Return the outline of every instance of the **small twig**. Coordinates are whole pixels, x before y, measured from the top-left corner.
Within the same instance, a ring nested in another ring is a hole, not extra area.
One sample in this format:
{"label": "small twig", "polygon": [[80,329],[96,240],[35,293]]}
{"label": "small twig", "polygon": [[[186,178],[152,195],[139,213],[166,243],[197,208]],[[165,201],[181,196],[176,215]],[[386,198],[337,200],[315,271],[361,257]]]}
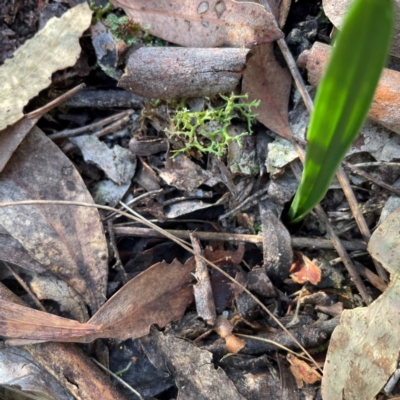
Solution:
{"label": "small twig", "polygon": [[[336,175],[342,188],[348,202],[357,224],[360,231],[365,242],[368,243],[371,237],[371,234],[365,219],[360,208],[357,200],[351,187],[347,177],[341,166],[337,171]],[[372,258],[376,270],[383,281],[388,282],[388,275],[386,271],[379,262]]]}
{"label": "small twig", "polygon": [[[120,202],[123,206],[129,210],[133,215],[108,206],[82,202],[57,200],[23,200],[25,201],[7,202],[0,203],[0,208],[19,206],[25,206],[51,204],[59,205],[80,206],[92,208],[96,208],[119,213],[127,218],[144,224],[164,234],[168,238],[174,241],[187,251],[194,255],[194,252],[190,245],[178,238],[170,234],[144,218],[133,210],[129,209],[126,205]],[[299,342],[269,309],[255,296],[244,286],[222,269],[202,256],[197,256],[228,279],[237,285],[255,301],[275,322],[299,347],[304,353],[312,359],[311,355],[308,352]],[[321,368],[315,360],[313,360],[314,365],[322,372]]]}
{"label": "small twig", "polygon": [[[105,128],[95,132],[90,135],[95,136],[99,138],[108,134],[111,133],[115,132],[117,130],[122,126],[129,122],[129,116],[125,116],[125,117],[109,125]],[[65,153],[67,153],[76,148],[76,145],[70,142],[64,146],[60,149]]]}
{"label": "small twig", "polygon": [[[348,169],[353,173],[363,177],[368,180],[385,189],[399,196],[400,196],[400,188],[395,187],[386,183],[370,174],[364,171],[359,168],[360,164],[353,165],[345,161],[342,162],[343,166]],[[400,164],[396,163],[397,166],[400,166]],[[369,164],[373,164],[375,163],[371,163]]]}
{"label": "small twig", "polygon": [[[253,235],[218,232],[205,232],[197,231],[196,234],[200,240],[209,241],[211,240],[222,241],[233,243],[250,243],[258,245],[263,245],[263,237],[259,235]],[[114,233],[119,236],[150,237],[163,238],[166,236],[153,229],[139,227],[123,226],[119,224],[114,226]],[[292,237],[291,240],[292,247],[301,249],[302,248],[325,249],[334,249],[331,239],[298,237]],[[346,250],[352,251],[361,250],[366,250],[366,244],[360,241],[341,241]],[[190,239],[190,231],[180,230],[171,230],[167,229],[165,231],[181,239]]]}
{"label": "small twig", "polygon": [[215,324],[217,316],[211,284],[206,263],[198,256],[203,254],[200,241],[196,234],[191,233],[190,237],[193,248],[195,254],[196,266],[195,278],[197,279],[197,283],[193,287],[197,313],[208,324],[212,326]]}
{"label": "small twig", "polygon": [[261,190],[250,196],[239,205],[233,209],[226,213],[218,217],[218,220],[221,221],[229,217],[232,217],[236,214],[242,209],[250,203],[256,200],[262,195],[266,193],[268,190],[268,186],[267,186]]}
{"label": "small twig", "polygon": [[122,275],[122,278],[123,284],[126,284],[129,280],[121,260],[119,254],[114,233],[113,224],[112,220],[108,220],[107,223],[110,242],[114,255],[116,262],[114,267],[117,267],[120,271]]}
{"label": "small twig", "polygon": [[241,337],[257,340],[265,342],[273,345],[294,355],[305,360],[313,362],[312,361],[309,357],[307,357],[295,352],[287,347],[282,345],[275,341],[269,339],[256,336],[243,334],[237,333],[235,333],[236,336]]}
{"label": "small twig", "polygon": [[54,141],[61,139],[65,139],[89,132],[93,132],[97,128],[103,127],[107,125],[125,117],[129,117],[135,112],[132,110],[127,110],[111,116],[103,119],[97,122],[79,128],[73,129],[65,130],[48,135],[48,139],[49,138]]}
{"label": "small twig", "polygon": [[29,287],[19,275],[12,268],[7,262],[3,261],[3,263],[13,275],[14,277],[31,298],[40,311],[48,312],[45,308],[40,302],[36,295],[33,293]]}
{"label": "small twig", "polygon": [[[159,189],[151,191],[150,191],[138,196],[131,200],[127,203],[128,206],[132,206],[137,203],[148,197],[149,197],[163,193],[163,189]],[[117,215],[119,214],[112,212],[114,213],[111,213],[104,218],[103,221],[106,221],[111,218],[115,217],[119,217],[121,215]]]}
{"label": "small twig", "polygon": [[82,83],[54,100],[50,102],[46,105],[40,108],[25,115],[26,118],[32,119],[43,115],[50,111],[54,108],[58,106],[84,89],[87,86],[83,83]]}
{"label": "small twig", "polygon": [[139,392],[138,392],[122,379],[114,373],[104,366],[102,364],[92,357],[91,356],[92,361],[98,366],[102,369],[107,372],[120,383],[127,388],[133,392],[139,399],[144,400],[144,399],[140,394]]}

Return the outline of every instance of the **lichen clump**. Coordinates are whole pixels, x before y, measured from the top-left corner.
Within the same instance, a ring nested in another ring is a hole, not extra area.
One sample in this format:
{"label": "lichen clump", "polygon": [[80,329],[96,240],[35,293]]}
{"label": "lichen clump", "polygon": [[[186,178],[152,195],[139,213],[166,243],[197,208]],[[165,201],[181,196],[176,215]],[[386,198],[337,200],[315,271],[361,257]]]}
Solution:
{"label": "lichen clump", "polygon": [[[253,114],[250,110],[254,107],[258,107],[261,101],[253,101],[249,103],[237,100],[247,99],[249,95],[236,95],[232,94],[228,97],[221,95],[220,96],[226,103],[220,107],[212,108],[209,104],[204,111],[191,112],[182,104],[177,107],[176,112],[172,120],[171,128],[167,131],[170,136],[179,135],[184,138],[184,143],[183,147],[173,152],[174,156],[181,153],[196,149],[203,153],[214,154],[220,158],[225,154],[229,142],[236,140],[241,147],[241,138],[252,133],[252,123],[257,114]],[[235,118],[246,120],[248,130],[236,136],[230,136],[227,130]]]}

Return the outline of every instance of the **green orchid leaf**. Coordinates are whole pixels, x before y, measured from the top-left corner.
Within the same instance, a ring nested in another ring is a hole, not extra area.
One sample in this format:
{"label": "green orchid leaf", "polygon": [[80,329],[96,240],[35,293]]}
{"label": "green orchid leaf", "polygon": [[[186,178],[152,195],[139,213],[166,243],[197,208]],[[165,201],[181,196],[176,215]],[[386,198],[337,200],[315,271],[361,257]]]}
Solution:
{"label": "green orchid leaf", "polygon": [[361,128],[369,110],[380,75],[386,62],[391,40],[395,14],[392,0],[355,0],[350,7],[342,29],[337,36],[330,60],[317,92],[315,102],[315,108],[312,114],[307,137],[308,141],[304,171],[298,190],[289,211],[289,218],[292,223],[299,222],[323,199],[341,162]]}

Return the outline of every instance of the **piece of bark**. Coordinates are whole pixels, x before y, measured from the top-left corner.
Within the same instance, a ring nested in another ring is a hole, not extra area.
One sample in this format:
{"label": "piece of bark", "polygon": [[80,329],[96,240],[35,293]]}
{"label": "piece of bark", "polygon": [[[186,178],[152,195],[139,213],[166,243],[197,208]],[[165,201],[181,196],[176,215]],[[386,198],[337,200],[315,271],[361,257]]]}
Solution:
{"label": "piece of bark", "polygon": [[207,400],[211,399],[216,400],[244,400],[232,383],[221,368],[216,369],[212,363],[212,354],[206,351],[199,349],[188,341],[176,338],[172,334],[165,335],[153,329],[151,334],[141,340],[142,347],[150,360],[156,368],[164,371],[174,376],[178,390],[177,400]]}
{"label": "piece of bark", "polygon": [[190,234],[190,237],[195,254],[196,266],[195,276],[198,282],[193,287],[196,306],[197,311],[199,316],[205,320],[210,325],[214,325],[216,318],[216,312],[211,284],[206,263],[198,255],[204,256],[202,251],[200,241],[195,234]]}
{"label": "piece of bark", "polygon": [[201,49],[199,48],[143,47],[133,53],[130,57],[124,74],[117,85],[135,94],[149,98],[165,99],[199,97],[210,97],[220,93],[232,92],[238,83],[246,61],[248,49],[222,48]]}
{"label": "piece of bark", "polygon": [[69,107],[80,108],[86,107],[103,109],[116,108],[129,108],[138,109],[142,107],[142,102],[144,99],[131,93],[121,90],[87,90],[87,91],[80,93],[69,100],[64,104]]}
{"label": "piece of bark", "polygon": [[262,225],[263,241],[263,251],[264,267],[268,276],[273,282],[280,281],[287,278],[292,263],[293,253],[291,246],[291,238],[289,233],[281,221],[277,218],[273,212],[260,202],[259,207]]}
{"label": "piece of bark", "polygon": [[[369,117],[374,121],[382,125],[400,135],[400,72],[388,69],[384,69],[381,76],[369,113]],[[310,50],[307,50],[300,55],[297,63],[299,67],[308,69],[308,79],[311,84],[316,87],[321,79],[330,57],[331,47],[322,43],[316,42]]]}
{"label": "piece of bark", "polygon": [[274,287],[272,283],[266,274],[264,268],[256,268],[249,272],[247,276],[248,278],[248,289],[257,294],[262,296],[269,297],[276,297],[276,292]]}

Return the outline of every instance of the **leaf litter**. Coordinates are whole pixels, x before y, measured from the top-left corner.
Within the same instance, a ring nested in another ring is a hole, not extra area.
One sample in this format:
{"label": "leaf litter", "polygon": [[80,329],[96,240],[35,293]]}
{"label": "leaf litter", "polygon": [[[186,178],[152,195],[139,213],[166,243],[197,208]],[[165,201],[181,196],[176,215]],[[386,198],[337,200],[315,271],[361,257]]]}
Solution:
{"label": "leaf litter", "polygon": [[[71,139],[81,145],[86,160],[93,159],[97,167],[84,162],[77,148],[69,153],[74,165],[36,128],[29,132],[38,120],[21,120],[23,127],[13,126],[1,132],[3,138],[10,139],[15,127],[18,136],[8,149],[1,166],[8,164],[0,176],[0,198],[2,202],[34,199],[68,200],[95,205],[85,185],[94,193],[104,173],[119,185],[106,190],[121,192],[101,201],[116,203],[124,196],[140,214],[154,215],[160,221],[201,212],[201,219],[188,219],[187,229],[202,231],[204,223],[216,229],[211,216],[218,208],[243,208],[218,218],[225,231],[232,232],[230,242],[235,243],[256,232],[257,226],[263,229],[263,254],[241,245],[237,251],[225,250],[223,243],[211,236],[206,254],[245,287],[227,285],[227,277],[213,273],[210,277],[213,294],[206,302],[216,303],[218,313],[228,310],[229,318],[219,318],[213,328],[225,342],[213,333],[202,336],[208,329],[199,318],[189,319],[194,310],[184,313],[192,303],[194,260],[174,259],[172,253],[158,254],[153,239],[142,237],[135,242],[136,253],[153,254],[152,258],[144,257],[140,267],[128,261],[132,254],[124,238],[118,238],[116,264],[110,270],[105,238],[100,220],[111,216],[93,208],[48,204],[0,208],[0,258],[16,265],[15,270],[30,283],[31,288],[51,312],[71,314],[66,318],[38,311],[2,298],[0,332],[12,343],[26,344],[30,341],[55,340],[87,343],[99,338],[126,339],[146,336],[139,341],[156,370],[169,374],[176,382],[178,398],[244,398],[262,398],[276,390],[270,381],[277,364],[283,377],[290,370],[278,359],[273,366],[262,357],[268,352],[274,355],[276,347],[258,347],[249,339],[236,337],[236,332],[251,330],[255,336],[266,330],[271,332],[258,335],[294,348],[317,346],[319,336],[324,344],[338,322],[334,319],[322,322],[316,317],[340,315],[347,293],[319,291],[321,282],[332,282],[326,268],[310,264],[297,275],[289,275],[292,255],[290,236],[279,219],[283,201],[271,202],[253,195],[261,183],[255,179],[265,162],[266,152],[260,144],[260,125],[255,125],[256,139],[239,141],[236,149],[228,149],[229,169],[225,164],[225,159],[205,158],[195,151],[170,159],[171,151],[176,149],[176,141],[161,135],[168,129],[169,110],[174,104],[167,103],[165,115],[151,110],[138,130],[112,133],[100,140],[91,136]],[[249,51],[229,47],[251,47],[258,43],[237,68],[235,80],[243,74],[242,94],[248,93],[250,101],[261,100],[257,118],[268,129],[291,140],[293,135],[288,116],[291,78],[275,59],[271,42],[282,37],[271,16],[260,4],[232,1],[194,2],[159,4],[132,0],[123,4],[126,12],[143,26],[138,48],[144,44],[149,33],[181,46],[209,48],[223,45],[229,48],[209,51],[234,50],[244,55]],[[299,355],[288,358],[300,389],[292,387],[291,392],[314,391],[318,375]],[[396,149],[384,140],[377,146],[370,134],[353,153],[367,152],[381,162],[394,160]],[[288,193],[279,180],[287,181],[287,165],[294,158],[275,165],[275,181],[267,186],[273,199],[288,199]],[[40,365],[45,365],[46,346],[54,346],[54,352],[73,358],[73,347],[63,348],[60,342],[26,346]],[[284,339],[285,335],[267,313],[265,306],[246,292],[246,286],[268,304],[278,305],[274,312],[300,343]],[[298,302],[299,320],[286,322],[282,310],[290,311],[292,304],[286,294],[299,290],[308,287],[306,298]],[[72,127],[86,122],[87,116],[67,108],[58,110],[53,122],[59,123],[59,112]],[[171,82],[180,89],[187,85],[178,75],[166,78],[165,90],[151,96],[168,99],[174,96]],[[217,61],[210,60],[210,76],[201,84],[207,92],[207,83],[227,77],[229,68],[216,70]],[[119,76],[126,44],[111,37],[118,59],[112,66]],[[323,388],[329,399],[332,382],[337,382],[336,371],[326,364]],[[137,143],[146,142],[146,152],[134,155],[125,148],[133,135]],[[77,303],[83,298],[90,309],[91,318],[82,310],[71,311],[73,306],[64,299],[65,293]],[[171,48],[163,47],[163,65],[178,69]],[[236,373],[243,353],[250,356],[251,364],[245,365],[246,379]],[[226,375],[214,368],[204,348],[211,349],[214,359],[230,373]],[[285,19],[290,4],[286,2],[271,4],[276,16],[279,4],[283,14],[279,24]],[[82,398],[60,375],[55,374],[58,382],[77,398]],[[233,365],[221,358],[227,351],[238,352]],[[328,354],[328,361],[341,352],[335,348],[335,333]],[[311,243],[305,252],[312,257],[321,257]],[[238,119],[228,130],[233,133],[245,121]],[[387,378],[396,357],[389,354],[390,366],[383,374]],[[70,179],[60,174],[60,165],[68,168]],[[355,385],[352,389],[358,399],[364,389]],[[45,303],[49,300],[61,305],[58,311]],[[132,279],[119,290],[123,275]],[[395,276],[389,288],[371,307],[393,289]],[[186,103],[197,113],[195,98]],[[42,120],[40,124],[51,132],[55,129]],[[174,48],[188,55],[195,49]],[[164,334],[150,327],[154,324],[164,328]],[[116,392],[101,398],[120,398]],[[354,301],[349,297],[346,307],[354,307]],[[382,370],[376,380],[383,386]],[[306,323],[306,328],[296,328],[296,323]],[[133,73],[140,76],[145,64]],[[311,229],[321,230],[317,220]],[[160,387],[150,395],[157,395],[163,391]],[[99,148],[96,155],[89,154],[95,147]],[[356,353],[356,362],[365,355]],[[182,341],[176,335],[196,342]],[[118,169],[123,158],[123,173]],[[122,157],[113,150],[121,148]],[[344,311],[345,316],[358,311]],[[197,365],[200,357],[206,364]],[[201,59],[194,56],[193,65]],[[145,82],[141,94],[146,95]],[[265,386],[256,384],[261,378]],[[27,139],[19,144],[27,133]]]}

